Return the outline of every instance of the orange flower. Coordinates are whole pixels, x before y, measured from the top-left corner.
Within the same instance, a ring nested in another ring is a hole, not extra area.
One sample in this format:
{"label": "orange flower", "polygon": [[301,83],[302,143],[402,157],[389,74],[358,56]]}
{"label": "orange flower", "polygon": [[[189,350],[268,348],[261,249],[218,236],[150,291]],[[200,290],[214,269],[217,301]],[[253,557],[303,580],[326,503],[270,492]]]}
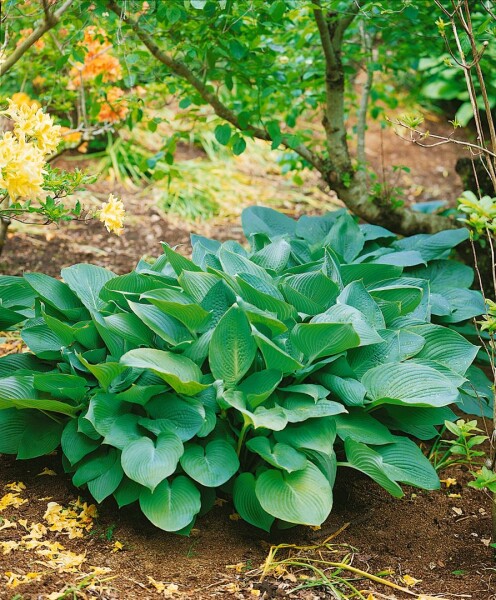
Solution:
{"label": "orange flower", "polygon": [[101,101],[101,107],[96,119],[100,122],[109,122],[114,123],[123,120],[129,112],[127,101],[123,99],[124,93],[120,88],[112,87],[107,90],[106,99]]}
{"label": "orange flower", "polygon": [[120,63],[118,59],[110,54],[109,51],[112,46],[108,41],[106,34],[102,29],[97,29],[94,27],[87,27],[84,33],[84,40],[78,44],[86,50],[84,63],[78,63],[71,69],[69,74],[71,79],[67,89],[76,89],[80,86],[82,82],[90,81],[102,74],[102,82],[114,82],[122,79],[122,71]]}
{"label": "orange flower", "polygon": [[32,82],[33,86],[38,87],[42,87],[46,81],[46,78],[43,77],[39,75],[37,75],[33,80]]}
{"label": "orange flower", "polygon": [[16,46],[16,47],[20,46],[25,40],[29,35],[33,33],[33,29],[31,28],[26,28],[21,30],[20,31],[21,36],[20,39],[17,41]]}
{"label": "orange flower", "polygon": [[79,131],[75,131],[69,128],[65,127],[61,127],[60,130],[62,141],[66,143],[79,143],[82,137],[82,133]]}
{"label": "orange flower", "polygon": [[24,92],[16,92],[11,97],[11,101],[18,106],[26,105],[29,106],[36,105],[36,108],[41,108],[41,104],[37,101],[33,99],[27,94]]}

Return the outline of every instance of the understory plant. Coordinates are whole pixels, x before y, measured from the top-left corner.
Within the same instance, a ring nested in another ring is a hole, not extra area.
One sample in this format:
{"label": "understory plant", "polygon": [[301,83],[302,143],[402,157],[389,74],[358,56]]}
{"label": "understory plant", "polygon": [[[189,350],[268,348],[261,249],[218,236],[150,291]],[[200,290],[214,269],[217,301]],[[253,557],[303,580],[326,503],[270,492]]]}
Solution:
{"label": "understory plant", "polygon": [[232,496],[236,511],[246,521],[265,530],[299,524],[319,526],[331,512],[337,466],[355,469],[367,475],[396,497],[404,495],[400,483],[431,490],[440,487],[436,471],[410,436],[425,441],[436,437],[443,422],[456,420],[451,405],[471,413],[490,414],[491,386],[483,372],[472,364],[480,349],[464,337],[475,332],[470,320],[486,311],[481,293],[469,289],[473,281],[472,269],[451,259],[452,249],[470,235],[463,228],[401,239],[379,226],[361,225],[343,209],[318,217],[303,216],[297,221],[267,208],[253,207],[243,212],[242,221],[249,249],[235,241],[220,242],[193,234],[191,260],[164,243],[163,252],[154,262],[140,261],[134,271],[121,277],[99,266],[79,264],[62,270],[62,281],[37,273],[0,277],[0,329],[19,329],[30,352],[0,358],[0,451],[27,460],[61,448],[62,461],[77,487],[84,486],[99,503],[112,495],[120,507],[137,502],[145,516],[160,529],[188,534],[197,518],[212,506],[217,495]]}

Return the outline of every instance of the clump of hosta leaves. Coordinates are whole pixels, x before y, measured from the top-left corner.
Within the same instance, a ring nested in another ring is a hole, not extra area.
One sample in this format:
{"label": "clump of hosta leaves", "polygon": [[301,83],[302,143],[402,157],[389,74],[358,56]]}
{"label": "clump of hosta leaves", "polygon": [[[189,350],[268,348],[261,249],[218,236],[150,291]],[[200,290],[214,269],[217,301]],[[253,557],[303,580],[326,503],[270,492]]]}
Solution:
{"label": "clump of hosta leaves", "polygon": [[0,451],[26,459],[49,453],[61,445],[64,465],[77,487],[86,486],[98,503],[112,495],[120,506],[138,503],[148,520],[164,530],[188,534],[197,516],[211,508],[217,495],[232,496],[236,511],[248,522],[266,530],[291,524],[320,525],[330,514],[337,466],[364,472],[396,497],[402,496],[402,483],[432,490],[440,486],[436,472],[411,437],[426,441],[436,436],[442,423],[455,418],[450,406],[487,414],[491,388],[482,371],[471,365],[479,351],[461,333],[474,333],[466,324],[486,310],[480,294],[471,290],[473,270],[449,258],[453,247],[469,236],[465,229],[400,239],[380,226],[360,225],[345,210],[295,221],[270,209],[255,207],[245,211],[242,218],[249,249],[233,241],[222,243],[193,234],[191,261],[164,243],[164,253],[151,264],[141,260],[134,271],[121,277],[102,267],[80,264],[62,270],[62,281],[40,274],[0,278],[0,329],[22,327],[22,338],[32,352],[0,358]]}

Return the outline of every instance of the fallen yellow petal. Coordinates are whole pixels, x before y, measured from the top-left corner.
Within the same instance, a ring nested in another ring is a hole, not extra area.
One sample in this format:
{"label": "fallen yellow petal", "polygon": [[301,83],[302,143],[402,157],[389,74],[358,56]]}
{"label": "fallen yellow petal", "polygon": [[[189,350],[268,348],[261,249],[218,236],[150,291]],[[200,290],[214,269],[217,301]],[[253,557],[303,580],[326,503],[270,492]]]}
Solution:
{"label": "fallen yellow petal", "polygon": [[147,576],[147,578],[150,584],[160,593],[162,593],[165,589],[165,583],[156,580],[152,577],[151,576]]}
{"label": "fallen yellow petal", "polygon": [[3,524],[0,526],[0,530],[6,529],[9,528],[17,528],[17,523],[14,522],[7,519],[0,520],[0,522]]}
{"label": "fallen yellow petal", "polygon": [[447,488],[448,488],[457,484],[457,482],[456,478],[452,478],[448,477],[448,478],[441,480],[440,481],[445,484]]}
{"label": "fallen yellow petal", "polygon": [[37,476],[56,476],[57,474],[55,471],[46,467],[45,467],[42,472],[38,473]]}
{"label": "fallen yellow petal", "polygon": [[114,553],[122,550],[123,549],[123,545],[121,542],[117,541],[115,541],[113,546],[112,553]]}
{"label": "fallen yellow petal", "polygon": [[410,587],[414,586],[422,581],[411,576],[407,574],[402,577],[403,582],[409,587]]}
{"label": "fallen yellow petal", "polygon": [[10,541],[4,541],[0,542],[0,548],[2,549],[2,553],[5,555],[19,548],[19,542],[17,542],[13,540],[8,540]]}
{"label": "fallen yellow petal", "polygon": [[14,492],[21,492],[27,488],[23,482],[11,482],[13,483],[6,484],[5,487],[7,489]]}
{"label": "fallen yellow petal", "polygon": [[179,593],[178,590],[179,589],[177,585],[173,583],[171,583],[165,588],[164,593],[164,597],[169,598],[173,597],[174,594]]}
{"label": "fallen yellow petal", "polygon": [[21,499],[17,493],[9,493],[0,498],[0,512],[4,510],[8,507],[13,507],[17,508],[23,504],[27,503],[27,499]]}

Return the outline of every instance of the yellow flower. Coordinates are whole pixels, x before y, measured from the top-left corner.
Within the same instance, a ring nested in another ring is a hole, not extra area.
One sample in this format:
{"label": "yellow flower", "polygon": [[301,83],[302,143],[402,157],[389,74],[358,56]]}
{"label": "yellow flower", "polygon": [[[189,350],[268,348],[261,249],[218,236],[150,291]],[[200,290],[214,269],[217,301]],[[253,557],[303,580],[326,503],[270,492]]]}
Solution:
{"label": "yellow flower", "polygon": [[17,138],[21,140],[27,137],[31,141],[35,142],[37,147],[45,154],[55,151],[60,141],[60,126],[54,124],[51,116],[43,112],[37,103],[23,103],[19,104],[10,99],[9,108],[2,112],[14,121],[14,133]]}
{"label": "yellow flower", "polygon": [[112,553],[116,553],[117,552],[123,550],[123,545],[121,542],[117,541],[115,541],[113,546]]}
{"label": "yellow flower", "polygon": [[11,198],[15,199],[19,197],[26,198],[36,198],[42,194],[42,189],[45,161],[43,152],[31,142],[26,141],[24,137],[18,139],[10,132],[6,132],[0,140],[0,187],[6,190]]}
{"label": "yellow flower", "polygon": [[101,222],[103,222],[107,230],[116,234],[117,235],[121,235],[123,231],[123,224],[125,216],[125,211],[123,202],[110,193],[107,203],[102,204],[99,216]]}

